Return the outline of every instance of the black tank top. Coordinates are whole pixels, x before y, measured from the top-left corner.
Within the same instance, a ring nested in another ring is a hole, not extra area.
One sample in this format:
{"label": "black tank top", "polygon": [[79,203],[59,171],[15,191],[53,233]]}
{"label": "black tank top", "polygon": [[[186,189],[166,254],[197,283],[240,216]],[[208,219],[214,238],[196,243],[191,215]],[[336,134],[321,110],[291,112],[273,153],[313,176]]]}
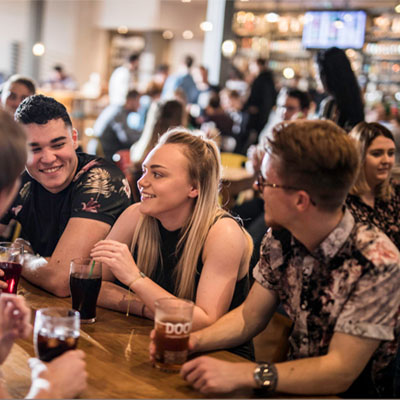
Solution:
{"label": "black tank top", "polygon": [[[178,253],[176,252],[181,230],[169,231],[163,227],[161,223],[157,220],[161,239],[160,245],[161,253],[161,258],[158,263],[150,278],[160,286],[172,294],[176,295],[175,286],[175,269],[184,246],[181,246],[181,251]],[[247,273],[243,278],[236,282],[234,291],[231,303],[229,307],[229,311],[239,306],[244,301],[248,294],[249,290],[249,277]],[[254,360],[254,348],[251,340],[241,345],[227,350],[251,360]],[[201,254],[197,264],[195,279],[195,293],[196,293],[203,266]],[[137,246],[133,255],[135,260],[137,260]],[[234,218],[227,215],[222,217]]]}

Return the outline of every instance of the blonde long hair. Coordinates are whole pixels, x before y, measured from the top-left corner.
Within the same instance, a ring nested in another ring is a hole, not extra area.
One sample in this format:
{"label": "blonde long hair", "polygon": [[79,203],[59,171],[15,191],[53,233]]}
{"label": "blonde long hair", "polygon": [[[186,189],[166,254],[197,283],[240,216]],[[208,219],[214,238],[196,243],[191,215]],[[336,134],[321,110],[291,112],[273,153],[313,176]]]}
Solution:
{"label": "blonde long hair", "polygon": [[[195,201],[193,212],[181,231],[181,235],[177,245],[176,254],[180,254],[181,249],[182,254],[175,269],[175,294],[179,297],[193,300],[195,296],[195,278],[197,270],[197,264],[209,231],[212,225],[220,218],[229,214],[218,205],[218,197],[221,168],[219,150],[213,141],[202,137],[180,127],[168,131],[160,138],[157,147],[167,144],[179,144],[185,147],[183,154],[187,157],[189,178],[198,189],[199,194]],[[134,234],[131,247],[132,252],[137,245],[137,264],[144,273],[151,277],[161,256],[160,243],[160,233],[156,218],[144,214],[140,219]],[[252,250],[251,237],[243,230],[248,242],[248,250],[243,256],[241,262],[249,262]]]}

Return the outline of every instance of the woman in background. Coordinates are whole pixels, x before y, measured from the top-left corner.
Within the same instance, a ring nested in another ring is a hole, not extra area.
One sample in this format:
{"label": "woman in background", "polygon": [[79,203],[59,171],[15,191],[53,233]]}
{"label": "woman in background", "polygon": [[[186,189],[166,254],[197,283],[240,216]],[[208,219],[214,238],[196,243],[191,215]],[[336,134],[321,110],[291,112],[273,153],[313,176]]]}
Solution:
{"label": "woman in background", "polygon": [[156,144],[160,135],[169,129],[178,126],[184,126],[186,123],[186,116],[183,104],[177,100],[169,100],[167,101],[161,101],[153,102],[148,112],[143,132],[139,140],[133,144],[130,150],[130,157],[133,164],[138,164],[140,168],[142,163],[150,151]]}
{"label": "woman in background", "polygon": [[346,201],[348,207],[357,221],[368,222],[373,224],[380,228],[393,242],[400,250],[400,229],[399,225],[400,217],[400,184],[395,181],[391,178],[391,173],[395,160],[395,144],[393,135],[387,128],[378,123],[371,123],[361,122],[355,126],[349,134],[357,143],[362,163],[358,177]]}
{"label": "woman in background", "polygon": [[2,85],[1,92],[1,104],[6,111],[13,115],[19,105],[25,98],[35,94],[36,92],[36,87],[34,81],[27,77],[19,75],[13,75]]}
{"label": "woman in background", "polygon": [[[124,312],[129,311],[140,316],[154,317],[154,301],[163,297],[177,297],[193,300],[195,304],[193,319],[193,330],[210,325],[227,312],[242,303],[248,292],[248,266],[252,248],[251,239],[239,223],[218,205],[218,189],[221,168],[218,148],[212,140],[205,139],[182,128],[177,128],[162,135],[157,145],[144,160],[142,168],[143,173],[138,183],[142,201],[130,207],[120,216],[106,239],[97,243],[90,254],[94,259],[104,263],[103,283],[99,299],[99,305]],[[249,358],[253,357],[251,343],[231,351]],[[135,292],[135,301],[131,304],[129,290]],[[117,278],[125,287],[115,284]]]}
{"label": "woman in background", "polygon": [[343,50],[335,47],[319,51],[316,58],[317,66],[322,85],[329,96],[321,102],[319,114],[319,118],[330,119],[347,131],[351,130],[356,124],[364,120],[364,107],[361,95],[361,91],[354,73],[351,67],[350,62]]}

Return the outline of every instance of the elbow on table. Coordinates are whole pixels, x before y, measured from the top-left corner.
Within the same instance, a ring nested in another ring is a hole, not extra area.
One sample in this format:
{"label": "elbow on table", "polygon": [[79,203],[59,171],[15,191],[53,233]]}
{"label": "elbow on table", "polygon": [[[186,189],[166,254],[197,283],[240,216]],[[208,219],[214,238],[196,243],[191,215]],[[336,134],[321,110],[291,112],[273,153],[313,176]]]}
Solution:
{"label": "elbow on table", "polygon": [[353,384],[357,377],[350,373],[346,374],[341,374],[340,376],[336,376],[331,385],[331,390],[329,390],[329,393],[325,393],[325,394],[336,395],[346,392],[351,386]]}
{"label": "elbow on table", "polygon": [[54,295],[58,297],[69,297],[70,293],[69,282],[51,281],[49,281],[47,289],[45,286],[46,291],[47,290]]}

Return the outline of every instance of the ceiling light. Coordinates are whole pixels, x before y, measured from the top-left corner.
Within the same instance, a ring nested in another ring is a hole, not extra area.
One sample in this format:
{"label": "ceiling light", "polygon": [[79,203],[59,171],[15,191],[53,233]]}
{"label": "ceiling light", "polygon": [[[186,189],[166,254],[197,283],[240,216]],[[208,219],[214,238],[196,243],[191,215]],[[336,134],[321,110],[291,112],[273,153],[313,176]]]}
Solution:
{"label": "ceiling light", "polygon": [[128,33],[128,27],[124,25],[120,26],[117,29],[118,33],[120,34],[124,34]]}
{"label": "ceiling light", "polygon": [[287,68],[284,68],[283,72],[283,76],[287,79],[293,79],[295,75],[295,73],[293,69],[294,68],[289,67],[285,67]]}
{"label": "ceiling light", "polygon": [[35,43],[32,48],[32,51],[35,56],[42,56],[45,52],[45,47],[43,43],[37,42],[39,43]]}
{"label": "ceiling light", "polygon": [[194,35],[192,31],[190,30],[186,30],[182,33],[182,37],[186,40],[188,40],[193,39]]}
{"label": "ceiling light", "polygon": [[212,23],[209,21],[203,21],[200,25],[200,29],[205,32],[207,32],[212,31],[213,27]]}
{"label": "ceiling light", "polygon": [[222,44],[221,49],[224,56],[224,57],[231,58],[236,52],[237,46],[234,40],[225,40]]}
{"label": "ceiling light", "polygon": [[394,9],[396,13],[400,13],[400,3],[396,5]]}
{"label": "ceiling light", "polygon": [[277,13],[271,12],[266,14],[265,14],[264,18],[268,21],[267,22],[273,23],[278,22],[278,21],[280,17]]}
{"label": "ceiling light", "polygon": [[174,36],[173,32],[169,30],[165,30],[162,34],[162,35],[164,39],[169,40],[173,38]]}
{"label": "ceiling light", "polygon": [[341,29],[345,26],[344,25],[343,21],[338,18],[334,21],[334,23],[333,24],[336,29]]}

